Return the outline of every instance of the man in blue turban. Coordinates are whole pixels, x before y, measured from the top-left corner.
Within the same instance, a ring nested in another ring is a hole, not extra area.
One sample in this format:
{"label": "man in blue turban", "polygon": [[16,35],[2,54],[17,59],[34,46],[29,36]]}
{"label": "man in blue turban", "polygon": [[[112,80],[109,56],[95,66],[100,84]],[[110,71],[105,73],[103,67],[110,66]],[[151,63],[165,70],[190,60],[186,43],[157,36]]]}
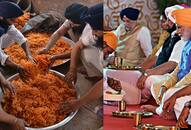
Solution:
{"label": "man in blue turban", "polygon": [[[76,36],[74,31],[71,29],[78,28],[79,31],[80,29],[80,34],[79,34],[80,36],[86,24],[82,21],[81,21],[80,17],[82,13],[87,12],[88,8],[87,6],[78,3],[74,3],[70,5],[65,9],[64,15],[66,19],[64,23],[63,23],[61,27],[54,32],[46,46],[41,50],[40,49],[39,54],[47,53],[52,47],[56,42],[59,39],[67,33],[68,33],[71,39],[75,42],[77,42],[79,36]],[[64,53],[64,54],[57,56],[58,55],[54,56],[51,60],[54,62],[56,59],[60,58],[64,59],[65,58],[69,58],[70,56],[69,52],[68,54]]]}
{"label": "man in blue turban", "polygon": [[140,11],[137,9],[129,7],[130,8],[127,8],[123,9],[120,13],[120,18],[123,19],[124,17],[125,16],[131,20],[132,20],[136,21],[138,18]]}
{"label": "man in blue turban", "polygon": [[0,42],[0,61],[1,65],[0,68],[2,69],[2,73],[7,73],[7,71],[11,68],[18,71],[19,72],[21,77],[24,78],[25,74],[25,71],[22,66],[18,65],[13,62],[9,56],[4,53],[3,49],[7,48],[9,46],[14,43],[17,43],[22,47],[26,54],[27,58],[33,62],[35,62],[34,58],[33,58],[28,46],[27,40],[19,30],[17,30],[13,24],[15,22],[16,18],[23,15],[23,11],[22,10],[17,4],[11,2],[3,1],[5,2],[0,2]]}
{"label": "man in blue turban", "polygon": [[86,26],[77,44],[73,47],[71,55],[71,60],[69,72],[66,75],[66,80],[70,82],[74,82],[75,84],[77,77],[77,64],[80,57],[83,63],[83,64],[87,70],[88,76],[93,79],[94,79],[94,82],[97,81],[92,87],[86,94],[82,95],[80,99],[76,100],[72,100],[64,102],[61,108],[61,111],[74,111],[78,109],[84,105],[92,102],[101,98],[103,93],[102,90],[103,86],[102,73],[103,67],[102,63],[103,59],[103,11],[103,3],[100,3],[90,7],[88,11],[83,13],[81,16],[81,20],[85,22]]}
{"label": "man in blue turban", "polygon": [[[123,9],[120,13],[120,17],[122,22],[117,29],[113,31],[114,33],[118,38],[118,45],[115,51],[115,57],[119,57],[123,59],[123,66],[138,66],[151,54],[152,50],[151,39],[151,35],[149,29],[145,26],[141,25],[138,21],[139,16],[140,12],[138,9],[130,7]],[[109,77],[117,79],[121,82],[123,82],[122,86],[124,91],[126,92],[126,94],[124,98],[128,104],[141,104],[139,103],[143,101],[140,97],[141,93],[141,89],[140,89],[136,86],[138,77],[142,74],[142,73],[138,71],[116,70],[118,71],[111,69],[104,69],[104,79],[107,79],[107,77]],[[106,85],[105,87],[104,85],[105,89],[107,89]],[[107,80],[103,82],[106,83]]]}
{"label": "man in blue turban", "polygon": [[116,53],[116,56],[119,57],[126,59],[127,65],[132,66],[136,66],[140,64],[143,60],[151,54],[152,50],[151,37],[150,32],[148,28],[142,25],[137,21],[139,16],[140,12],[138,9],[130,7],[123,9],[120,13],[120,17],[122,21],[122,22],[118,28],[114,32],[118,37],[118,42],[119,42]]}
{"label": "man in blue turban", "polygon": [[[0,2],[0,56],[1,68],[3,67],[2,65],[10,66],[11,67],[21,71],[22,69],[21,67],[12,62],[8,56],[4,53],[3,48],[4,48],[13,43],[17,42],[22,46],[26,53],[29,57],[31,56],[29,50],[27,46],[26,39],[12,24],[12,23],[15,19],[16,18],[24,14],[23,13],[23,12],[19,6],[11,2]],[[7,126],[9,126],[15,130],[26,130],[25,126],[27,123],[23,120],[7,113],[4,111],[3,110],[1,104],[0,106],[0,122],[6,125]],[[1,73],[0,74],[0,80],[1,88],[0,90],[3,94],[4,90],[4,89],[8,89],[13,95],[15,93],[13,85],[5,79]],[[31,59],[33,59],[32,56]]]}
{"label": "man in blue turban", "polygon": [[75,82],[77,78],[77,62],[80,57],[87,72],[87,77],[93,79],[102,77],[102,68],[103,70],[102,61],[103,56],[102,54],[103,38],[102,39],[103,31],[103,3],[99,3],[101,4],[97,4],[91,7],[85,12],[84,11],[81,15],[81,22],[87,23],[86,24],[86,25],[79,40],[76,44],[72,49],[71,56],[71,62],[69,71],[66,75],[66,79],[69,81],[73,81]]}

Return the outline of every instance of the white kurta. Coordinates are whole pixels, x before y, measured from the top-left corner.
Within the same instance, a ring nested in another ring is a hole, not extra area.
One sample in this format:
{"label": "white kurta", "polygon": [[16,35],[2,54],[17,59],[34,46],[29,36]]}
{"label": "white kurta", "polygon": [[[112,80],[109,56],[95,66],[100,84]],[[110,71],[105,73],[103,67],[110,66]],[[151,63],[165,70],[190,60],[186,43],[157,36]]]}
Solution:
{"label": "white kurta", "polygon": [[[162,83],[168,79],[170,74],[159,75],[155,75],[149,76],[145,82],[145,88],[142,90],[138,89],[136,85],[138,80],[142,74],[141,72],[137,71],[119,70],[104,69],[104,84],[105,90],[107,87],[107,77],[110,77],[116,79],[120,81],[122,85],[122,89],[126,92],[126,94],[124,98],[128,104],[138,104],[143,103],[149,100],[151,96],[151,93],[155,100],[158,95],[155,94],[153,88],[154,84]],[[185,44],[186,43],[181,40],[178,42],[177,42],[174,48],[170,58],[169,61],[173,61],[179,63],[181,58],[181,53],[183,48]],[[178,50],[180,51],[177,51]]]}
{"label": "white kurta", "polygon": [[3,50],[3,49],[8,47],[9,46],[14,43],[19,43],[17,44],[21,45],[27,41],[27,40],[20,31],[16,29],[14,25],[11,25],[8,30],[6,34],[3,34],[0,38],[0,59],[1,65],[3,65],[4,67],[5,62],[8,57],[9,56],[5,54]]}
{"label": "white kurta", "polygon": [[66,19],[60,28],[66,27],[64,28],[69,28],[68,33],[70,37],[72,40],[72,41],[77,42],[78,40],[75,36],[75,35],[72,29],[73,27],[73,22],[71,20],[67,19]]}
{"label": "white kurta", "polygon": [[103,52],[98,48],[94,46],[96,43],[96,38],[92,33],[92,29],[90,25],[88,24],[87,24],[83,31],[82,36],[81,34],[80,40],[82,40],[82,42],[85,47],[82,51],[81,54],[81,59],[87,71],[89,77],[91,77],[102,76],[103,66]]}
{"label": "white kurta", "polygon": [[[170,57],[169,60],[170,61],[177,62],[175,63],[179,64],[181,60],[181,57],[182,51],[186,43],[184,40],[181,40],[177,42],[174,47]],[[160,90],[160,86],[170,78],[171,78],[170,75],[171,74],[164,74],[166,75],[161,75],[159,76],[158,74],[158,82],[152,85],[151,88],[151,93],[154,98],[158,104],[159,102],[158,97],[158,93],[155,92],[158,92],[154,90],[157,90],[155,89]]]}
{"label": "white kurta", "polygon": [[[191,101],[191,95],[189,95],[187,96],[181,97],[177,99],[174,106],[174,111],[177,119],[177,121],[184,107],[184,104],[189,101]],[[162,108],[163,108],[165,101],[167,100],[178,91],[185,87],[186,86],[181,86],[183,87],[175,87],[169,89],[169,91],[168,89],[166,93],[164,93],[160,106],[156,109],[156,113],[159,115],[163,112]],[[191,126],[191,110],[187,120]]]}
{"label": "white kurta", "polygon": [[[136,39],[134,40],[140,41],[140,45],[146,57],[147,57],[152,53],[152,49],[151,36],[149,29],[147,27],[143,26],[143,28],[142,26],[138,34]],[[122,22],[122,25],[121,23],[115,31],[113,31],[116,36],[120,37],[120,35],[125,33],[126,32],[125,30],[125,26]],[[121,42],[119,39],[119,43]]]}

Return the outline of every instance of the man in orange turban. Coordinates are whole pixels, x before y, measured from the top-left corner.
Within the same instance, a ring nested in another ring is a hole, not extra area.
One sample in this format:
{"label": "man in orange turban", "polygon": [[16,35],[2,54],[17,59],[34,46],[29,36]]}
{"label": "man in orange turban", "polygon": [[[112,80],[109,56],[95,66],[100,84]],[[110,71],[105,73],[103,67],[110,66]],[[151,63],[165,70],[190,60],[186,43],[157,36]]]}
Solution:
{"label": "man in orange turban", "polygon": [[179,64],[176,69],[172,72],[169,79],[163,83],[163,86],[167,88],[168,90],[164,93],[159,107],[153,108],[153,110],[150,110],[162,116],[163,118],[168,119],[176,118],[178,120],[177,125],[177,126],[181,128],[185,128],[189,127],[190,130],[191,120],[191,69],[191,8],[186,8],[188,9],[177,10],[173,12],[173,17],[175,18],[176,24],[181,27],[181,34],[186,44],[185,45],[182,51],[181,60]]}
{"label": "man in orange turban", "polygon": [[109,55],[110,54],[114,52],[117,46],[117,36],[112,32],[105,32],[104,35],[103,39],[104,43],[104,49],[103,50],[104,54],[104,58],[107,58]]}
{"label": "man in orange turban", "polygon": [[187,27],[191,28],[191,8],[185,8],[187,9],[177,10],[172,13],[172,14],[174,17],[176,21],[176,24],[181,25],[179,26]]}

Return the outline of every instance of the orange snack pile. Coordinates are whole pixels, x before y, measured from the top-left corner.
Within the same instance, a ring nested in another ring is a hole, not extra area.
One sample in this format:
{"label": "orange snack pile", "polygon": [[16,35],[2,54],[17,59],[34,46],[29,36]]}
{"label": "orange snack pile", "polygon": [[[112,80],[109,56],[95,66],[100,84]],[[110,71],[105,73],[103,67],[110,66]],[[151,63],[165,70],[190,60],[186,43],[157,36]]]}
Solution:
{"label": "orange snack pile", "polygon": [[56,124],[57,123],[61,121],[67,116],[68,112],[66,112],[66,111],[61,114],[59,111],[62,103],[63,102],[67,100],[76,99],[76,93],[75,89],[68,84],[67,83],[64,79],[62,79],[51,72],[48,72],[47,66],[48,67],[49,66],[48,57],[46,56],[41,56],[43,55],[36,57],[37,61],[37,64],[34,64],[29,61],[22,63],[28,73],[29,71],[30,73],[29,77],[30,79],[26,81],[28,82],[24,82],[19,78],[13,80],[12,83],[16,88],[16,94],[15,96],[11,95],[8,91],[4,96],[4,101],[2,104],[4,110],[9,113],[16,116],[17,117],[22,118],[31,126],[29,127],[38,128],[45,127]]}
{"label": "orange snack pile", "polygon": [[20,30],[24,27],[26,23],[30,18],[30,13],[29,12],[25,12],[24,15],[21,16],[16,19],[14,24],[16,28]]}
{"label": "orange snack pile", "polygon": [[21,63],[23,67],[24,67],[26,72],[28,76],[26,77],[28,81],[30,79],[32,80],[37,76],[35,75],[41,74],[43,75],[47,73],[49,68],[49,66],[51,63],[48,56],[46,55],[37,55],[36,58],[37,63],[35,63],[35,64],[30,61],[24,61],[24,59]]}
{"label": "orange snack pile", "polygon": [[[30,50],[33,56],[36,58],[38,52],[44,47],[45,47],[48,42],[51,36],[45,33],[41,33],[31,32],[26,35],[26,37],[28,40]],[[18,64],[22,65],[23,61],[27,61],[27,58],[24,51],[23,50],[18,44],[13,44],[4,50],[6,54],[8,54],[12,60],[14,62]],[[46,55],[50,57],[51,56],[57,54],[63,53],[69,51],[71,51],[70,45],[67,43],[62,39],[59,39],[56,44],[50,49]],[[62,63],[62,60],[57,60],[54,65],[58,65]]]}

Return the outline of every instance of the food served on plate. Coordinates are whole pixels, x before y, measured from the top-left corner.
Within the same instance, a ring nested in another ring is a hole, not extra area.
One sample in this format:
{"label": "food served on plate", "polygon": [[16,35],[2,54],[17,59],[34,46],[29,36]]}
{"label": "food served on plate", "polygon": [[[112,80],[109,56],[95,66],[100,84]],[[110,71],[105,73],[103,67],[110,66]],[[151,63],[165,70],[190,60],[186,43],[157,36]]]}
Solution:
{"label": "food served on plate", "polygon": [[120,81],[116,80],[112,78],[108,77],[107,80],[108,86],[116,91],[118,91],[120,94],[122,89]]}

